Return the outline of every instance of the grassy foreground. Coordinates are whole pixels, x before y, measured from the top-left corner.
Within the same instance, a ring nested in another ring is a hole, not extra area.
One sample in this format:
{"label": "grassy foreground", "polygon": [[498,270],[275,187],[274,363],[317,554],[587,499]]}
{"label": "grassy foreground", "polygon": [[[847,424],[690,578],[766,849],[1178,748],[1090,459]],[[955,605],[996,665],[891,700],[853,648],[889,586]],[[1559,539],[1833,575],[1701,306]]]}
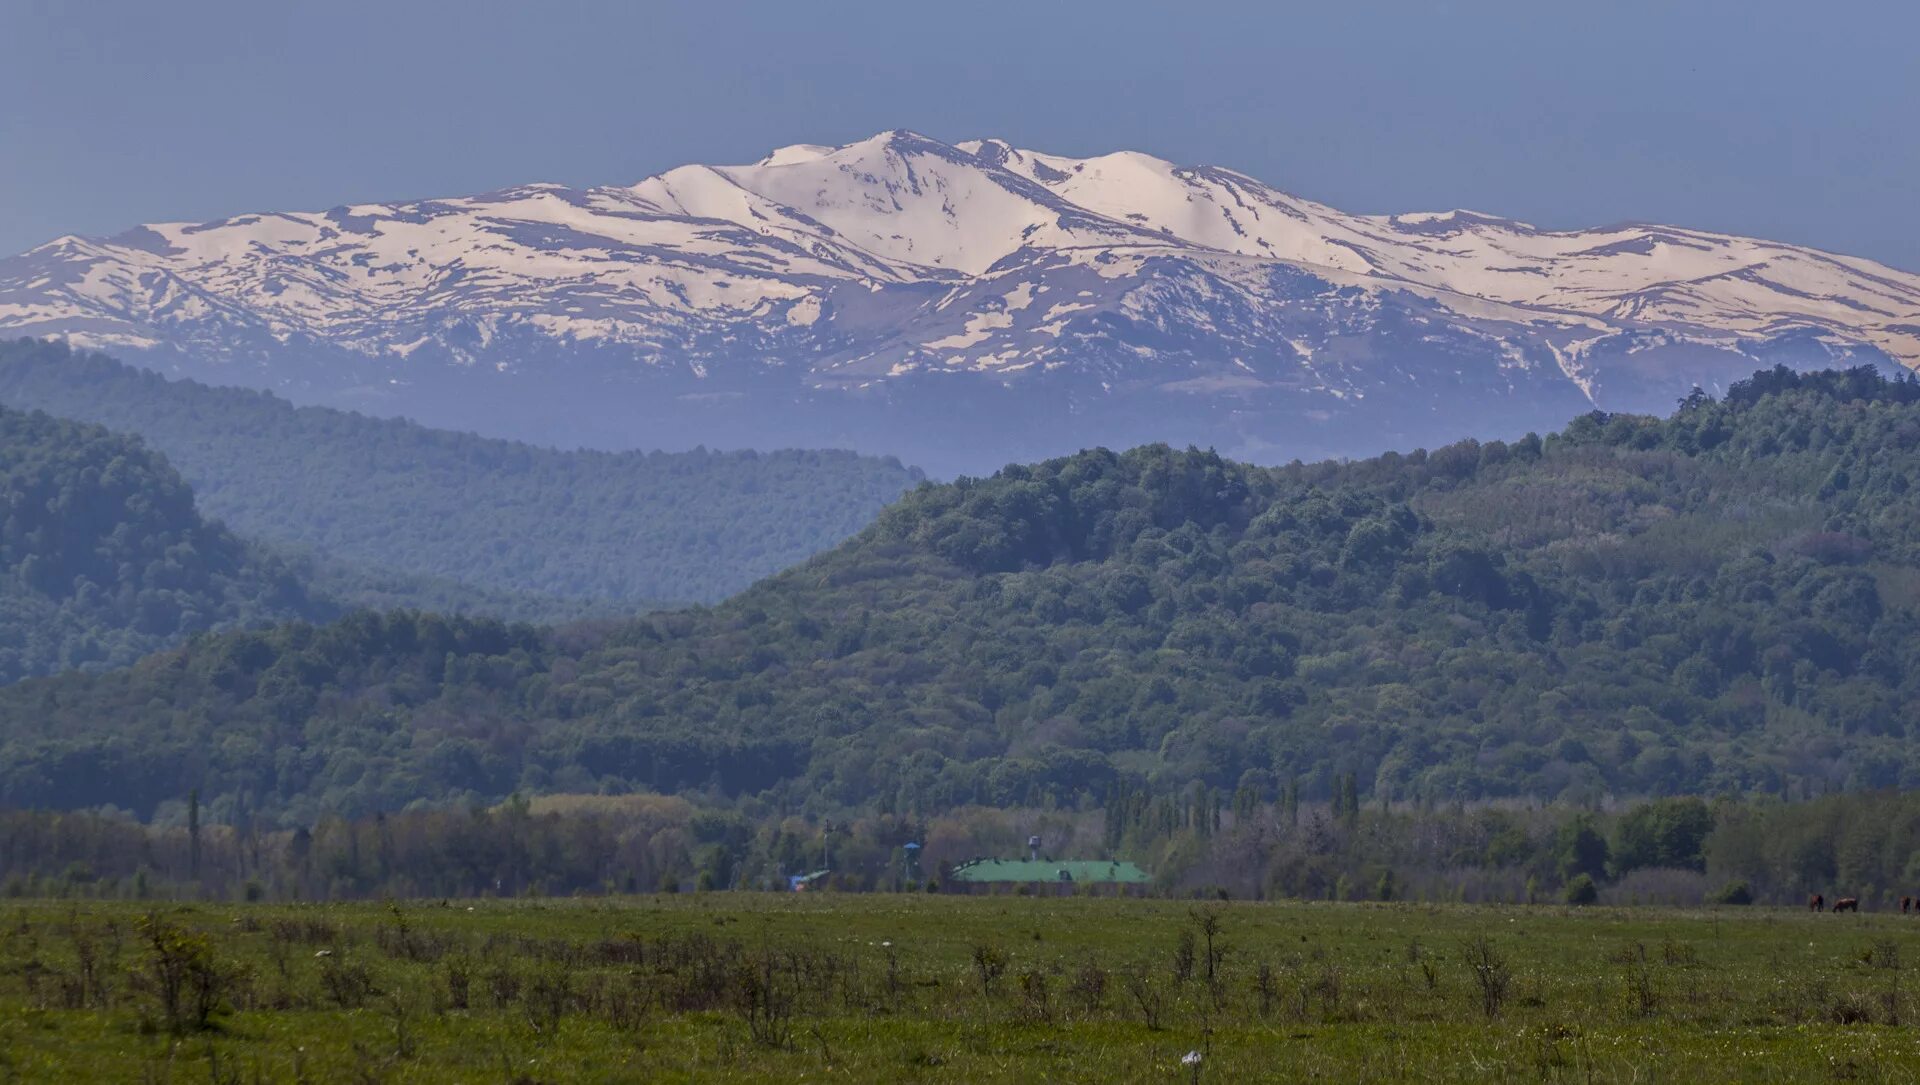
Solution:
{"label": "grassy foreground", "polygon": [[1706,912],[1460,906],[1185,902],[1072,898],[711,894],[617,899],[317,905],[12,902],[0,909],[0,1081],[195,1082],[1010,1081],[1910,1081],[1920,1077],[1920,918],[1747,909]]}

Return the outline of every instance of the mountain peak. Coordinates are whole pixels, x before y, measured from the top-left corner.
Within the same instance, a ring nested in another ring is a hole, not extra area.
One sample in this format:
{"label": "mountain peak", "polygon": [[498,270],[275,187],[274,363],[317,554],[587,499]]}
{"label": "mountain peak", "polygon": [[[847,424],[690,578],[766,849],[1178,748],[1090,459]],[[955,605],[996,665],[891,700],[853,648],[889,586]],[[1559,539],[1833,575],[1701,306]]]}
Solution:
{"label": "mountain peak", "polygon": [[836,148],[826,145],[804,143],[789,145],[775,149],[756,164],[763,166],[776,166],[797,164],[814,161],[833,152]]}
{"label": "mountain peak", "polygon": [[[796,142],[745,165],[684,165],[628,186],[525,185],[482,196],[240,216],[203,224],[152,224],[104,240],[68,237],[0,262],[0,330],[153,354],[218,379],[318,388],[423,412],[405,389],[454,379],[454,399],[525,398],[528,385],[587,379],[608,432],[605,444],[684,432],[687,443],[719,443],[700,420],[681,421],[687,404],[753,421],[729,432],[736,443],[765,443],[769,423],[751,407],[770,387],[820,413],[820,429],[788,410],[785,441],[897,450],[929,464],[997,465],[1001,452],[957,431],[944,447],[916,454],[926,435],[918,415],[893,444],[850,405],[925,395],[942,409],[988,388],[997,405],[952,411],[1012,440],[1124,443],[1094,418],[1116,411],[1129,438],[1232,446],[1246,456],[1376,451],[1477,425],[1545,427],[1572,410],[1664,408],[1695,384],[1712,389],[1764,364],[1920,363],[1920,275],[1800,247],[1688,229],[1642,225],[1557,232],[1471,210],[1360,216],[1285,193],[1241,172],[1122,150],[1086,158],[1022,148],[1003,137],[949,143],[901,128],[837,146]],[[525,419],[509,433],[577,442],[536,422],[527,403],[456,409],[432,417],[456,428],[473,418]],[[514,391],[472,391],[485,376],[513,373]],[[539,419],[574,416],[573,400],[540,409]]]}

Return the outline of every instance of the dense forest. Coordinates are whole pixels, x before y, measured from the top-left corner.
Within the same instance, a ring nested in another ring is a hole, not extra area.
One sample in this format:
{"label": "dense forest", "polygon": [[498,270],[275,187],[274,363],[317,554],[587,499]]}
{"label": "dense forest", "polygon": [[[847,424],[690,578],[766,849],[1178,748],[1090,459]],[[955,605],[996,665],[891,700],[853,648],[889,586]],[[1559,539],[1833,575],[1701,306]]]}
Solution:
{"label": "dense forest", "polygon": [[898,462],[833,451],[630,453],[554,450],[322,408],[298,408],[266,393],[171,380],[54,342],[0,342],[0,403],[90,422],[140,436],[170,459],[196,490],[202,510],[244,535],[309,558],[309,576],[331,594],[357,603],[468,611],[515,620],[550,620],[592,611],[631,613],[650,605],[716,601],[849,537],[921,477]]}
{"label": "dense forest", "polygon": [[1330,801],[1345,780],[1367,801],[1442,803],[1506,796],[1593,802],[1607,795],[1817,792],[1920,784],[1920,753],[1905,733],[1919,698],[1920,384],[1863,370],[1803,376],[1776,369],[1735,386],[1723,401],[1696,394],[1667,419],[1589,414],[1551,437],[1454,446],[1357,462],[1253,468],[1195,450],[1098,451],[913,492],[852,541],[716,606],[561,632],[403,613],[208,637],[124,671],[35,681],[0,692],[0,803],[48,807],[118,806],[144,818],[190,792],[269,824],[540,793],[674,792],[789,811],[939,812],[968,804],[1085,806],[1121,785],[1164,796],[1194,787]]}
{"label": "dense forest", "polygon": [[310,600],[301,582],[282,562],[259,552],[197,514],[191,490],[163,459],[135,440],[87,425],[0,407],[0,683],[72,668],[123,665],[193,632],[330,615],[329,608]]}

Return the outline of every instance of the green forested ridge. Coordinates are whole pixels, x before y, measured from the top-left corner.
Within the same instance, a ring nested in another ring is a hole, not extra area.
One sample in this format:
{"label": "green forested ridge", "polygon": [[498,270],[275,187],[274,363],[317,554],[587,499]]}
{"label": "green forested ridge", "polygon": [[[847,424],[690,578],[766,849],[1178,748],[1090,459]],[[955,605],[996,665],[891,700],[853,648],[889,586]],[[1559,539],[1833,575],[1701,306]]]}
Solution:
{"label": "green forested ridge", "polygon": [[0,694],[0,800],[25,805],[119,804],[140,813],[195,786],[269,816],[298,818],[530,791],[658,790],[758,796],[784,807],[923,809],[1104,799],[1120,782],[1165,794],[1194,785],[1310,796],[1422,799],[1816,789],[1920,783],[1920,755],[1905,734],[1919,696],[1920,386],[1860,370],[1806,377],[1765,372],[1716,401],[1697,395],[1669,419],[1591,414],[1550,438],[1459,445],[1361,462],[1261,469],[1162,447],[1094,452],[911,493],[857,539],[719,605],[559,636],[487,623],[400,615],[209,638],[126,671],[29,683]]}
{"label": "green forested ridge", "polygon": [[[559,599],[625,607],[717,600],[852,535],[921,476],[896,462],[834,451],[627,453],[553,450],[321,408],[299,408],[265,393],[175,381],[56,343],[24,340],[0,344],[0,402],[135,432],[168,457],[194,486],[203,509],[248,537],[312,553],[338,593],[359,602],[399,601],[422,607],[492,608],[499,616],[532,619],[572,616]],[[340,566],[374,569],[368,591]]]}
{"label": "green forested ridge", "polygon": [[125,664],[187,634],[211,629],[327,615],[283,564],[251,549],[219,525],[204,522],[195,510],[192,492],[164,460],[135,440],[86,425],[0,407],[0,682],[81,666]]}

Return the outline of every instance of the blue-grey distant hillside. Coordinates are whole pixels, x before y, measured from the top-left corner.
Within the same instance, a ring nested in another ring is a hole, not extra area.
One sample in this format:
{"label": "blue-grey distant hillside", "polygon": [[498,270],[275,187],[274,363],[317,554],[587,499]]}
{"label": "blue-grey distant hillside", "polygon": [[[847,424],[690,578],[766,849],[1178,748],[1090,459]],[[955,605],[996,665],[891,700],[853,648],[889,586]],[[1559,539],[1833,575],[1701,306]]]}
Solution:
{"label": "blue-grey distant hillside", "polygon": [[290,620],[333,617],[334,608],[312,599],[284,562],[238,539],[221,525],[201,519],[191,490],[163,458],[130,437],[48,415],[0,408],[0,684],[68,669],[125,664],[194,633]]}
{"label": "blue-grey distant hillside", "polygon": [[566,452],[327,409],[300,408],[263,393],[173,380],[52,342],[0,342],[0,403],[46,411],[138,434],[168,457],[198,492],[201,507],[238,531],[315,562],[319,587],[355,603],[422,606],[532,619],[634,611],[654,604],[715,601],[843,540],[871,522],[880,509],[922,478],[900,462],[834,451],[640,453]]}

